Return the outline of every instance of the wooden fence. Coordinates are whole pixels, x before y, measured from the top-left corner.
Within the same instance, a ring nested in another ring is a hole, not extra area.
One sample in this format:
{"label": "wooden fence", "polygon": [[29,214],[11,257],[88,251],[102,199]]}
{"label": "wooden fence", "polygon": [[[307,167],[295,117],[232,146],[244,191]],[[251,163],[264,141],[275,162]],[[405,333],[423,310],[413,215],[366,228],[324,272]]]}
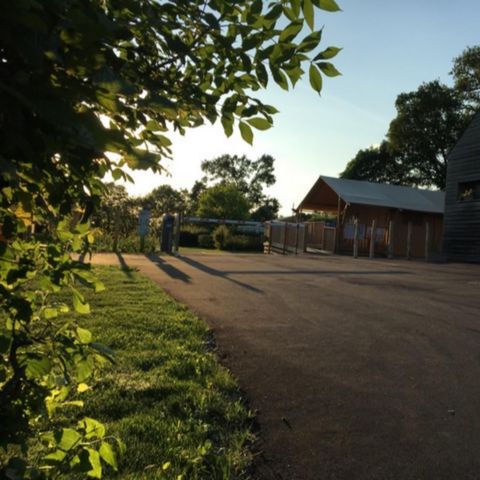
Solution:
{"label": "wooden fence", "polygon": [[317,222],[305,222],[306,233],[305,245],[307,249],[309,248],[331,252],[334,252],[335,248],[335,242],[336,228],[334,227],[328,226],[322,221]]}

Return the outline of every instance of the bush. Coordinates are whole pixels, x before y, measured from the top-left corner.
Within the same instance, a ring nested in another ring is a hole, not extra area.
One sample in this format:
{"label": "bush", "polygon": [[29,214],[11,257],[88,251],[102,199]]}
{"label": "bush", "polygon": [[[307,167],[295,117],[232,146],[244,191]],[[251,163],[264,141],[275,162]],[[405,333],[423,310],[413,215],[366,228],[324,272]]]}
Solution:
{"label": "bush", "polygon": [[180,235],[180,246],[187,247],[199,247],[199,235],[206,235],[210,234],[212,229],[207,226],[189,225],[182,225]]}
{"label": "bush", "polygon": [[[131,233],[133,234],[119,236],[116,251],[124,253],[140,253],[141,251],[140,238],[138,234]],[[95,234],[93,249],[97,252],[114,252],[114,236],[110,233],[103,232]],[[145,236],[144,253],[152,253],[159,250],[159,240],[156,235],[152,235]]]}
{"label": "bush", "polygon": [[229,229],[226,225],[220,225],[213,231],[213,237],[215,248],[223,250],[227,249],[230,239],[232,235]]}
{"label": "bush", "polygon": [[211,235],[209,234],[200,234],[202,235],[198,235],[198,246],[204,248],[214,248],[215,246],[214,241]]}
{"label": "bush", "polygon": [[228,249],[240,251],[263,251],[263,242],[262,236],[258,235],[254,236],[250,235],[232,235],[228,240],[226,248]]}

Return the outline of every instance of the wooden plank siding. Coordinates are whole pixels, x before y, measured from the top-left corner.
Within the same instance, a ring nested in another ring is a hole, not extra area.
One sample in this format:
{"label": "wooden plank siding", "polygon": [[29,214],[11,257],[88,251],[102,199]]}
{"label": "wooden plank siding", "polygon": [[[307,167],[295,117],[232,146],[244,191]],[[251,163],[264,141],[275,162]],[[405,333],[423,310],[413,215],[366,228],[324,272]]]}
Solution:
{"label": "wooden plank siding", "polygon": [[473,182],[480,182],[480,111],[474,118],[470,125],[450,153],[448,158],[446,192],[444,240],[444,251],[448,259],[461,261],[480,262],[480,198],[462,199],[459,190],[462,184]]}
{"label": "wooden plank siding", "polygon": [[345,238],[346,231],[353,231],[354,218],[358,218],[359,230],[358,250],[360,255],[367,255],[369,251],[371,232],[371,226],[374,219],[376,223],[376,234],[375,255],[382,256],[387,256],[388,250],[388,242],[389,222],[393,222],[394,241],[393,256],[398,257],[405,257],[407,253],[407,239],[408,223],[412,221],[412,240],[411,253],[412,257],[419,258],[425,257],[426,222],[430,224],[430,243],[429,247],[431,253],[440,253],[442,246],[443,216],[439,214],[405,211],[383,207],[377,207],[365,205],[350,205],[345,211],[344,216],[341,220],[339,247],[339,251],[343,253],[353,252],[353,238]]}

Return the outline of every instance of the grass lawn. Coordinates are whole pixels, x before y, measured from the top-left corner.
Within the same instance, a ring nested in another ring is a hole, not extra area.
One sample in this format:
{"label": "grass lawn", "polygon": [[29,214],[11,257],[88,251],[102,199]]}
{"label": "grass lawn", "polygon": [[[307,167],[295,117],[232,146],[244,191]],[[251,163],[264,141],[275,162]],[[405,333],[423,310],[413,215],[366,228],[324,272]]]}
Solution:
{"label": "grass lawn", "polygon": [[93,332],[95,340],[104,343],[117,352],[117,364],[107,368],[100,382],[84,395],[85,414],[105,422],[109,433],[119,436],[127,445],[127,452],[121,461],[120,472],[116,475],[106,472],[105,478],[138,479],[172,479],[179,480],[248,478],[246,471],[251,461],[248,445],[254,439],[250,429],[252,417],[241,401],[237,384],[227,370],[220,365],[210,347],[211,339],[207,327],[187,309],[174,301],[154,283],[130,270],[123,271],[114,267],[102,267],[96,269],[107,288],[104,292],[88,295],[94,313],[80,317],[81,324]]}

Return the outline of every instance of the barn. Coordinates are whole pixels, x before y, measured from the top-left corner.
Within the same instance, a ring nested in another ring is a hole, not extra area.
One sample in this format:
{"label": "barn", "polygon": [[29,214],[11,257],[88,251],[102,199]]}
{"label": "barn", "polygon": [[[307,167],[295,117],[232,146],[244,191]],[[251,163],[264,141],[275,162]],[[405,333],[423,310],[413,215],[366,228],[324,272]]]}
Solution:
{"label": "barn", "polygon": [[444,241],[444,252],[448,260],[459,261],[480,262],[480,111],[474,117],[471,123],[448,156],[446,191]]}
{"label": "barn", "polygon": [[[329,249],[339,253],[352,253],[354,246],[354,238],[356,234],[359,255],[370,253],[373,238],[374,255],[384,256],[415,257],[428,257],[441,252],[445,196],[443,192],[400,186],[320,176],[297,208],[299,212],[322,212],[334,218],[330,226],[322,222],[314,222],[307,225],[306,238],[306,247]],[[330,246],[327,248],[326,237]]]}

